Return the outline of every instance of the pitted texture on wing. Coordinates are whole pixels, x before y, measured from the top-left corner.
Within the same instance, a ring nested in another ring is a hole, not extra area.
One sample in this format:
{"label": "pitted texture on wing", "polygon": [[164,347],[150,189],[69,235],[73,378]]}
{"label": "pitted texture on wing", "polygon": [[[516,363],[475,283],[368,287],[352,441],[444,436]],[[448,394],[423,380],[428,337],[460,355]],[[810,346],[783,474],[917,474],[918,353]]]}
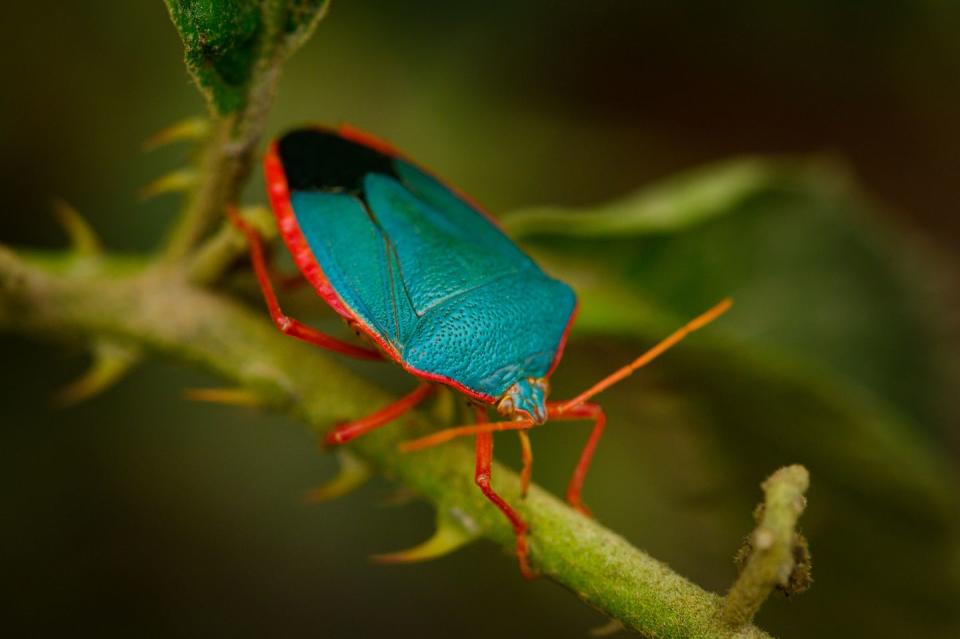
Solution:
{"label": "pitted texture on wing", "polygon": [[404,358],[411,367],[453,379],[475,391],[498,398],[518,379],[544,377],[549,371],[576,303],[574,294],[569,287],[538,272],[527,272],[520,275],[507,277],[437,306],[421,319],[405,346]]}
{"label": "pitted texture on wing", "polygon": [[532,260],[482,212],[443,184],[413,165],[401,160],[394,160],[393,172],[402,183],[427,204],[457,227],[459,237],[465,237],[472,243],[483,246],[486,250],[505,262],[513,264],[519,268],[531,267],[538,268]]}
{"label": "pitted texture on wing", "polygon": [[475,211],[459,204],[460,209],[454,208],[453,198],[448,195],[449,203],[433,198],[445,208],[439,208],[403,184],[390,177],[379,174],[369,174],[364,181],[364,193],[372,214],[396,250],[411,301],[418,315],[422,317],[437,305],[508,275],[538,268],[488,221]]}

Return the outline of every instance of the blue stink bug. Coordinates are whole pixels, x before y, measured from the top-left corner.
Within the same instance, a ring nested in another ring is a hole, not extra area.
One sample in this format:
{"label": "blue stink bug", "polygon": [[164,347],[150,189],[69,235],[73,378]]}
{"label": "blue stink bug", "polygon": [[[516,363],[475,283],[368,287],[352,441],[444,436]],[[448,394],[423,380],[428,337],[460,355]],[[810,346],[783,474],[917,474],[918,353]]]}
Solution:
{"label": "blue stink bug", "polygon": [[[548,402],[549,378],[561,357],[566,337],[577,311],[577,300],[570,286],[547,275],[503,233],[495,221],[467,197],[432,176],[387,143],[345,125],[338,130],[311,128],[294,130],[272,143],[264,161],[268,193],[281,235],[305,279],[348,324],[371,340],[377,349],[361,347],[329,336],[283,314],[273,290],[259,237],[232,209],[229,216],[249,240],[253,265],[273,321],[285,333],[331,350],[355,357],[392,360],[422,381],[412,393],[362,419],[337,426],[325,437],[328,444],[342,444],[391,421],[429,397],[436,383],[451,386],[474,403],[478,423],[440,431],[402,446],[403,450],[416,450],[465,435],[476,435],[476,484],[511,522],[516,536],[516,552],[522,574],[531,578],[526,539],[528,526],[516,511],[490,487],[494,431],[517,430],[523,454],[522,491],[525,495],[533,460],[527,430],[548,420],[588,420],[594,423],[565,495],[571,505],[587,513],[581,501],[582,484],[606,420],[602,407],[587,400],[653,359],[690,332],[710,322],[731,306],[728,299],[701,315],[639,357],[570,401]],[[507,421],[488,422],[486,407],[492,404]]]}

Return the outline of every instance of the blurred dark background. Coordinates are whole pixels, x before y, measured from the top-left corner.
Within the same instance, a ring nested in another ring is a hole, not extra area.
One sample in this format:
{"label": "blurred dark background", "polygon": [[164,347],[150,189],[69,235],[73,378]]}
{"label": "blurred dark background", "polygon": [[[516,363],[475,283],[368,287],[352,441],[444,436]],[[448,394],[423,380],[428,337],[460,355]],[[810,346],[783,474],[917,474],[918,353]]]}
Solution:
{"label": "blurred dark background", "polygon": [[[339,2],[284,73],[270,133],[301,123],[349,121],[388,138],[498,212],[540,203],[582,205],[608,200],[676,171],[741,153],[830,154],[850,166],[888,234],[909,241],[937,265],[940,291],[953,287],[960,224],[957,209],[960,168],[960,4],[944,1],[668,2]],[[308,507],[299,497],[335,472],[334,459],[317,454],[314,437],[298,424],[273,416],[186,403],[181,389],[217,383],[200,373],[160,362],[147,364],[104,396],[70,410],[57,409],[50,398],[85,367],[84,353],[3,335],[0,395],[0,483],[5,505],[0,545],[4,576],[3,617],[15,636],[94,632],[102,636],[506,636],[582,637],[605,620],[551,582],[523,583],[514,564],[490,544],[479,544],[431,564],[397,567],[372,566],[367,556],[412,545],[430,533],[433,515],[424,504],[384,507],[393,487],[382,479],[335,503]],[[161,2],[56,1],[4,7],[2,73],[8,87],[0,101],[4,205],[0,242],[54,248],[65,241],[48,210],[51,195],[64,197],[79,208],[114,250],[150,249],[171,220],[173,198],[139,202],[136,190],[186,159],[183,147],[140,153],[147,135],[203,108],[183,69],[181,44]],[[789,450],[743,460],[722,444],[725,433],[696,428],[702,413],[684,403],[683,390],[654,374],[607,398],[611,425],[586,492],[601,521],[706,588],[721,591],[735,578],[732,556],[747,529],[762,475],[793,459]],[[909,517],[845,493],[817,492],[816,465],[806,521],[814,551],[814,589],[794,599],[773,598],[759,615],[759,625],[782,637],[956,637],[960,555],[955,511]],[[559,492],[586,432],[559,425],[537,434],[537,481]],[[593,337],[573,343],[565,364],[580,372],[557,381],[567,391],[620,361],[625,344]],[[947,392],[917,430],[955,478],[958,443]],[[956,320],[956,307],[945,293],[931,313],[948,329]],[[249,190],[249,201],[263,201],[258,176]],[[515,450],[504,442],[504,460],[515,463]]]}

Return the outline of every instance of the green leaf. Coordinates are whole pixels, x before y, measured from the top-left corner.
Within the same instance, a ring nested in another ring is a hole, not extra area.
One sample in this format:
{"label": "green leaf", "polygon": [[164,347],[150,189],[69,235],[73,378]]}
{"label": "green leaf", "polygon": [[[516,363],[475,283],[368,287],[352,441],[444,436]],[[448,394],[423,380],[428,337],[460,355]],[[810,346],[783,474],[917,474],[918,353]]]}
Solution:
{"label": "green leaf", "polygon": [[259,46],[259,35],[263,26],[259,3],[251,0],[167,0],[167,5],[172,19],[180,34],[184,44],[186,65],[199,87],[220,115],[242,108],[257,58]]}
{"label": "green leaf", "polygon": [[278,52],[283,58],[301,45],[309,37],[326,10],[328,2],[319,0],[166,0],[170,15],[183,40],[187,68],[216,114],[225,115],[243,108],[246,104],[251,85],[260,69],[283,60],[274,59]]}
{"label": "green leaf", "polygon": [[680,230],[705,221],[714,216],[723,215],[742,200],[769,184],[775,178],[776,168],[769,163],[758,159],[732,161],[696,170],[670,178],[622,199],[581,212],[554,207],[535,207],[514,212],[503,220],[505,227],[514,236],[542,233],[584,237],[600,237]]}

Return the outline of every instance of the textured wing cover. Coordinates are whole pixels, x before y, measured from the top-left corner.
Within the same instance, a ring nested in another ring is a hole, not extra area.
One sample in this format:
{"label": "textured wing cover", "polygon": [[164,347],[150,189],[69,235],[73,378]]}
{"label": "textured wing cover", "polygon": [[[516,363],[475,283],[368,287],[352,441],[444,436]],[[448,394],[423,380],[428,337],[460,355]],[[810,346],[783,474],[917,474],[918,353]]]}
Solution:
{"label": "textured wing cover", "polygon": [[403,160],[392,159],[391,176],[377,170],[363,176],[358,193],[332,192],[329,188],[291,192],[291,202],[300,228],[331,286],[364,323],[391,345],[408,368],[435,378],[452,381],[479,395],[496,398],[521,377],[542,377],[550,371],[577,301],[568,285],[546,276],[534,262],[481,213],[430,176]]}
{"label": "textured wing cover", "polygon": [[545,376],[553,364],[567,324],[575,306],[575,298],[570,288],[561,282],[531,272],[507,277],[445,302],[423,317],[405,345],[404,359],[412,367],[421,371],[438,373],[469,388],[493,397],[499,397],[520,378]]}
{"label": "textured wing cover", "polygon": [[373,222],[361,201],[351,195],[316,192],[293,192],[291,196],[291,203],[299,225],[310,248],[332,287],[361,320],[373,329],[399,353],[403,354],[403,345],[417,324],[417,318],[404,290],[395,254],[389,250],[389,244],[381,231]]}

